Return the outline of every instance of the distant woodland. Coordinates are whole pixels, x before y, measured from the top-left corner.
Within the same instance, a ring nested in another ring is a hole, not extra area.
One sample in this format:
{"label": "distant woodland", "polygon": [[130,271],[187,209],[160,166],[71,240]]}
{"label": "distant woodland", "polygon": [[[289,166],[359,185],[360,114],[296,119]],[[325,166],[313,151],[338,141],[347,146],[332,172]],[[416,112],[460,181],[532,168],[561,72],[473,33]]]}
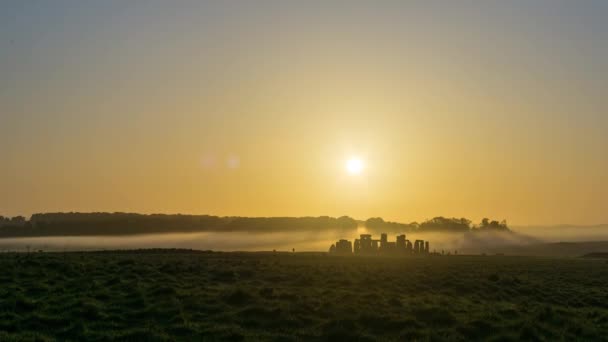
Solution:
{"label": "distant woodland", "polygon": [[389,232],[450,232],[459,233],[471,231],[496,230],[508,231],[506,221],[501,222],[484,219],[477,225],[473,225],[471,221],[464,218],[453,218],[437,217],[420,223],[414,222],[408,224],[385,221],[381,218],[371,218],[363,223],[347,216],[336,218],[326,216],[316,217],[224,217],[204,215],[178,215],[155,214],[148,215],[131,213],[43,213],[32,215],[29,220],[21,216],[10,218],[0,216],[0,237],[65,236],[123,235],[164,233],[213,232],[270,232],[348,230],[356,229],[362,223],[372,233]]}
{"label": "distant woodland", "polygon": [[462,233],[472,231],[508,231],[509,229],[505,220],[501,221],[491,220],[485,217],[479,224],[474,225],[471,220],[464,218],[448,218],[439,216],[419,223],[413,222],[408,224],[386,221],[378,217],[369,219],[365,221],[366,228],[375,233],[388,232],[445,232]]}

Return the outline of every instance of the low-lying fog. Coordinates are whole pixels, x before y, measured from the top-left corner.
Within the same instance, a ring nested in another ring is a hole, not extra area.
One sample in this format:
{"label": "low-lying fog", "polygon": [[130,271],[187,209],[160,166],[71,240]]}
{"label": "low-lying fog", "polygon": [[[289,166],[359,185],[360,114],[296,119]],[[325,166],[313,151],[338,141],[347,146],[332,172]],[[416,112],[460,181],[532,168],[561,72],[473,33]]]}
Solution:
{"label": "low-lying fog", "polygon": [[[327,231],[323,233],[313,232],[291,232],[257,233],[229,232],[183,233],[119,236],[90,236],[9,238],[0,239],[0,251],[24,251],[28,250],[59,251],[156,248],[179,248],[224,251],[292,251],[327,251],[330,245],[341,238],[353,240],[360,234],[368,232],[363,227],[349,232]],[[418,239],[430,241],[430,251],[472,253],[491,252],[506,246],[528,246],[544,242],[608,241],[608,226],[581,227],[562,226],[558,227],[521,227],[513,229],[514,233],[468,233],[464,234],[434,233],[407,233],[407,238],[412,241]],[[394,241],[396,233],[389,233],[389,241]],[[379,240],[379,233],[373,236]]]}
{"label": "low-lying fog", "polygon": [[116,249],[163,248],[180,248],[204,250],[229,251],[290,251],[294,248],[298,251],[327,251],[330,245],[340,238],[352,239],[356,233],[340,236],[335,232],[329,232],[321,234],[310,232],[296,232],[292,233],[278,232],[274,233],[212,232],[202,233],[175,233],[140,235],[112,236],[77,236],[55,237],[10,238],[0,239],[0,250],[21,250],[29,248],[33,250],[93,250]]}
{"label": "low-lying fog", "polygon": [[547,242],[575,242],[598,241],[608,241],[608,224],[603,225],[583,226],[568,225],[548,226],[520,226],[512,227],[512,231],[522,234]]}

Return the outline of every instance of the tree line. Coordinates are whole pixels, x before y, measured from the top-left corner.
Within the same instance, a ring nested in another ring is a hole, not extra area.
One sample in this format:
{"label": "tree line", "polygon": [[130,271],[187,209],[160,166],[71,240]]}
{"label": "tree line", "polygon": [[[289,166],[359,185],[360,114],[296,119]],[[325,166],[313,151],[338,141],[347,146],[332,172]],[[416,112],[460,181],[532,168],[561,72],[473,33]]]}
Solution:
{"label": "tree line", "polygon": [[465,218],[456,218],[436,217],[422,222],[402,223],[386,221],[379,217],[369,218],[364,223],[347,216],[335,218],[327,216],[313,217],[223,217],[207,215],[183,215],[119,213],[42,213],[32,215],[29,220],[21,216],[10,218],[0,216],[0,237],[55,236],[131,235],[137,234],[206,232],[275,232],[308,231],[322,232],[331,230],[352,231],[362,224],[372,233],[447,232],[461,233],[472,231],[509,231],[506,221],[499,222],[485,218],[477,225]]}
{"label": "tree line", "polygon": [[476,232],[491,231],[509,231],[506,220],[500,221],[492,220],[485,218],[478,224],[473,224],[471,220],[464,218],[448,218],[440,216],[422,222],[402,223],[386,221],[379,217],[370,218],[364,222],[367,229],[374,233],[391,232],[445,232],[462,233],[472,231]]}
{"label": "tree line", "polygon": [[345,216],[334,218],[328,216],[314,217],[224,217],[205,215],[181,215],[120,213],[45,213],[32,215],[29,221],[24,220],[12,225],[12,220],[0,222],[0,237],[46,236],[105,235],[124,235],[162,233],[217,232],[266,232],[299,231],[348,230],[356,229],[358,222],[352,218]]}

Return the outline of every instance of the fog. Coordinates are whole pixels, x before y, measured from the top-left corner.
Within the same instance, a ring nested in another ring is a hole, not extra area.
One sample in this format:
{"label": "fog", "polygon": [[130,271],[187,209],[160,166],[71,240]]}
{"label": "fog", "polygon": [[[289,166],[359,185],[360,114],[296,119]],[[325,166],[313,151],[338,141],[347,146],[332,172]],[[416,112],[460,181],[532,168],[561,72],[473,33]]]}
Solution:
{"label": "fog", "polygon": [[[327,251],[330,245],[341,239],[353,240],[361,234],[369,232],[364,228],[359,228],[350,232],[339,231],[311,232],[280,232],[266,233],[220,232],[161,234],[117,236],[80,236],[9,238],[0,239],[0,250],[7,251],[23,251],[28,250],[59,251],[129,249],[154,248],[180,248],[204,250],[229,251],[269,251],[273,250],[282,251]],[[431,248],[446,249],[454,249],[462,245],[464,240],[462,234],[447,234],[436,233],[432,234],[407,234],[409,240],[421,239],[431,241]],[[394,241],[396,233],[392,233],[388,235],[390,241]],[[374,238],[380,239],[379,234],[375,234]]]}
{"label": "fog", "polygon": [[569,225],[547,226],[520,226],[514,227],[511,229],[515,232],[541,240],[545,242],[573,242],[596,241],[608,241],[608,224],[603,225],[583,226]]}
{"label": "fog", "polygon": [[[327,251],[330,245],[340,239],[354,240],[359,234],[369,233],[363,226],[350,232],[340,231],[326,231],[322,233],[309,231],[261,233],[225,232],[187,233],[114,236],[87,236],[8,238],[0,239],[0,251],[7,251],[67,251],[156,248],[178,248],[223,251],[290,251],[294,248],[297,252],[312,251]],[[407,238],[412,241],[419,239],[430,241],[430,250],[440,252],[480,253],[493,252],[498,248],[508,246],[525,246],[548,242],[570,241],[574,242],[587,241],[608,241],[608,226],[579,227],[569,226],[557,227],[519,227],[514,229],[512,233],[497,232],[475,233],[407,233]],[[389,241],[393,241],[399,232],[389,232]],[[379,239],[379,234],[374,234],[374,238]]]}
{"label": "fog", "polygon": [[167,248],[177,248],[224,251],[262,251],[279,250],[290,251],[294,248],[298,251],[326,251],[331,243],[340,238],[351,238],[351,236],[342,236],[335,232],[326,232],[321,236],[317,233],[310,232],[280,233],[253,233],[231,232],[223,233],[208,232],[204,233],[185,233],[115,236],[78,236],[54,237],[10,238],[0,239],[0,250],[7,251],[38,250],[49,251],[101,250],[116,249]]}

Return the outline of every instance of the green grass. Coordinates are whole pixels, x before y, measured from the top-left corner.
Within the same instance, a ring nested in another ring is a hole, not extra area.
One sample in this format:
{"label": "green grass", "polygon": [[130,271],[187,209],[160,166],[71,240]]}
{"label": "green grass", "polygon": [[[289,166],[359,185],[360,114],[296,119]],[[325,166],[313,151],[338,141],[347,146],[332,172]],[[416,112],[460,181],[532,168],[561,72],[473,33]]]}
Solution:
{"label": "green grass", "polygon": [[90,340],[138,340],[329,340],[333,341],[360,340],[547,340],[608,340],[608,263],[602,260],[550,259],[519,257],[476,257],[470,256],[391,259],[375,258],[347,258],[300,254],[178,253],[141,252],[137,253],[68,253],[0,254],[0,341]]}

